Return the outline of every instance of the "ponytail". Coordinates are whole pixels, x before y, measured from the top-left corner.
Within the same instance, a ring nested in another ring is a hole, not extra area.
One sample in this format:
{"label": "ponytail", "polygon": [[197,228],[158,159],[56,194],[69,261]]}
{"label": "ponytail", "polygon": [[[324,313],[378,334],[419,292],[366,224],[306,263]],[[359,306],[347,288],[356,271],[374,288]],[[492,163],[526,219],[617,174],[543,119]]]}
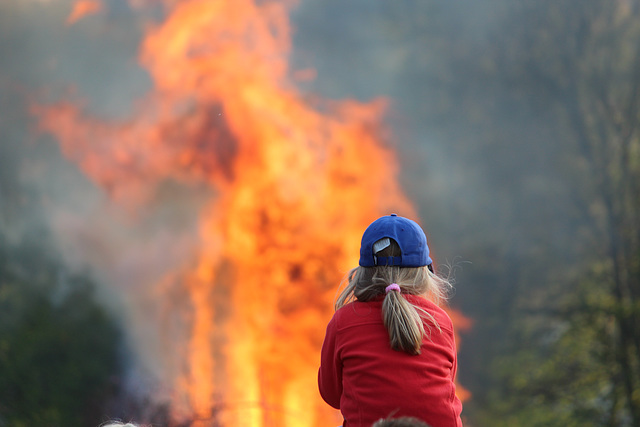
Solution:
{"label": "ponytail", "polygon": [[425,332],[425,330],[422,319],[415,306],[408,301],[401,295],[399,291],[391,291],[386,294],[383,302],[382,309],[383,322],[389,334],[391,348],[398,351],[403,351],[409,354],[416,355],[421,353],[420,349]]}

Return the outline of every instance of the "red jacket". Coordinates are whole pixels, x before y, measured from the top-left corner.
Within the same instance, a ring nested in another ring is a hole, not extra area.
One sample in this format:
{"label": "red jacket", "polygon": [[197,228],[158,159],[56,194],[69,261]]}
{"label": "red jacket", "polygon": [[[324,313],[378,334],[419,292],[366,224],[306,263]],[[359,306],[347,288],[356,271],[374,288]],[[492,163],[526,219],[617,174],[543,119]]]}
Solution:
{"label": "red jacket", "polygon": [[462,404],[455,394],[454,380],[457,367],[456,349],[452,323],[446,312],[425,298],[411,295],[402,295],[411,302],[426,309],[439,323],[442,333],[426,321],[431,328],[430,338],[424,337],[420,356],[390,349],[389,337],[383,322],[381,313],[382,301],[356,302],[348,304],[337,311],[329,323],[321,353],[321,364],[318,376],[320,394],[327,403],[342,412],[345,427],[369,427],[380,418],[410,416],[423,420],[433,427],[463,427],[460,416]]}

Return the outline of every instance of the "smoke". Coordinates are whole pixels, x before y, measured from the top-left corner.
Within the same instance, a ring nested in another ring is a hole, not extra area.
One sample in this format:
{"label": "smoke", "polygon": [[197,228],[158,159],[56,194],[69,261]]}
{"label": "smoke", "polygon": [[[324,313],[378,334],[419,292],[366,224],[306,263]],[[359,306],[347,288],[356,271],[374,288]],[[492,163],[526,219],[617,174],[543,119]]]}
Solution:
{"label": "smoke", "polygon": [[[570,192],[557,166],[567,159],[566,146],[554,140],[551,113],[525,107],[526,101],[517,97],[513,81],[500,81],[496,52],[509,47],[505,27],[520,24],[505,22],[509,3],[501,1],[481,2],[467,1],[445,2],[406,1],[393,3],[373,1],[335,2],[302,2],[293,14],[295,33],[294,63],[302,68],[312,66],[317,69],[317,79],[303,84],[310,90],[333,96],[352,96],[363,101],[382,96],[390,98],[388,122],[392,125],[393,137],[389,144],[397,150],[402,165],[401,184],[415,204],[434,247],[436,261],[445,262],[459,257],[466,261],[479,261],[477,251],[482,244],[509,244],[510,249],[524,256],[531,246],[530,238],[556,240],[572,228],[560,219],[566,217],[550,211],[541,215],[541,200],[550,210],[562,209],[559,205]],[[465,301],[464,288],[458,294]]]}
{"label": "smoke", "polygon": [[[481,53],[485,51],[492,25],[501,18],[498,5],[468,1],[446,2],[407,1],[396,3],[361,1],[350,2],[329,1],[325,2],[303,2],[292,13],[296,30],[294,61],[299,67],[314,66],[317,70],[317,79],[306,84],[309,90],[337,97],[347,95],[362,100],[369,100],[383,95],[391,101],[388,122],[392,125],[393,137],[388,143],[398,151],[403,170],[400,179],[410,198],[415,202],[428,234],[434,240],[438,261],[444,262],[463,255],[450,238],[461,228],[451,223],[452,214],[477,211],[478,194],[487,194],[489,184],[473,164],[483,163],[484,155],[475,153],[476,159],[470,159],[466,142],[473,130],[466,121],[464,106],[458,104],[472,82],[458,81],[461,73],[453,74],[448,59],[455,55],[479,59],[476,65],[472,59],[464,65],[480,67]],[[478,70],[465,70],[472,77]],[[456,218],[460,224],[471,218]],[[489,98],[491,88],[485,87]]]}
{"label": "smoke", "polygon": [[134,102],[151,86],[146,72],[137,64],[137,47],[146,21],[139,20],[125,1],[110,1],[102,11],[78,20],[69,26],[65,24],[74,6],[73,1],[25,2],[1,1],[0,6],[0,112],[0,232],[16,241],[33,236],[74,271],[89,271],[99,283],[110,283],[97,289],[100,301],[112,310],[128,328],[127,333],[132,344],[146,351],[145,375],[162,379],[162,356],[147,356],[168,354],[159,346],[158,327],[147,320],[162,318],[163,307],[151,305],[145,284],[155,283],[169,271],[187,263],[197,233],[194,216],[203,200],[211,196],[202,189],[168,181],[157,187],[148,206],[134,211],[115,206],[110,200],[110,194],[90,180],[71,162],[62,155],[57,141],[38,130],[38,119],[33,114],[34,106],[63,99],[73,99],[105,119],[124,117],[134,108]]}
{"label": "smoke", "polygon": [[[179,362],[162,360],[167,354],[158,337],[159,325],[149,324],[149,319],[166,319],[169,330],[185,327],[167,320],[167,308],[154,305],[145,284],[161,282],[168,272],[183,270],[192,259],[198,232],[196,215],[215,194],[208,188],[174,180],[161,181],[145,198],[149,203],[114,206],[109,188],[92,181],[61,153],[59,145],[49,136],[37,132],[37,118],[32,115],[32,106],[62,99],[73,100],[86,111],[107,121],[128,117],[150,88],[150,78],[138,62],[139,46],[144,29],[160,17],[160,11],[147,2],[142,12],[134,7],[142,2],[106,1],[87,15],[72,15],[76,2],[68,0],[6,2],[0,0],[0,127],[0,228],[17,237],[35,229],[50,229],[59,254],[75,269],[91,268],[101,282],[115,285],[101,289],[104,302],[122,314],[124,323],[131,326],[130,339],[141,348],[149,370],[158,377],[174,375],[163,371],[163,366],[179,366]],[[476,68],[483,69],[482,54],[489,42],[488,31],[500,15],[500,10],[473,2],[394,2],[363,0],[352,2],[302,0],[293,11],[293,71],[315,69],[316,80],[298,82],[309,93],[335,99],[352,98],[366,102],[383,96],[390,99],[387,119],[393,131],[387,143],[399,153],[402,187],[415,203],[430,240],[436,262],[442,265],[459,257],[471,260],[460,242],[471,237],[475,243],[487,237],[493,245],[504,232],[499,227],[503,195],[493,194],[493,183],[506,177],[486,170],[491,153],[472,148],[475,129],[461,101],[473,91],[473,97],[490,99],[496,85],[456,79],[442,60],[451,49],[477,59]],[[189,298],[167,282],[157,292],[168,292],[178,302]],[[472,304],[477,294],[461,286],[456,300]],[[512,229],[514,246],[519,246],[520,230]],[[534,120],[527,125],[536,128]]]}

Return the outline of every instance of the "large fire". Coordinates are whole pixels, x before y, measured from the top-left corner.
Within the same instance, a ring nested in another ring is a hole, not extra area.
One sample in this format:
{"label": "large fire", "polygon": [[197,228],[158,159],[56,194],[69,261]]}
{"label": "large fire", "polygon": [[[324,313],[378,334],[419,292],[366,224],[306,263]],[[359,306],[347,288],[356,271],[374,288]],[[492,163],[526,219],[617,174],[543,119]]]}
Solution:
{"label": "large fire", "polygon": [[[290,48],[289,5],[273,1],[233,0],[185,0],[167,3],[165,21],[147,32],[141,45],[140,64],[148,70],[155,86],[128,120],[114,123],[92,118],[71,102],[38,109],[42,127],[56,136],[66,156],[71,159],[120,206],[133,207],[145,204],[156,187],[169,180],[188,185],[206,185],[213,191],[199,213],[200,240],[191,266],[164,279],[179,283],[189,294],[188,338],[170,347],[186,368],[173,367],[172,396],[175,421],[191,418],[193,426],[325,426],[339,423],[338,414],[319,399],[316,383],[320,347],[340,279],[357,261],[360,234],[374,218],[390,212],[416,216],[397,183],[396,155],[382,142],[381,116],[385,107],[381,100],[373,103],[309,101],[289,81],[288,56]],[[171,298],[158,291],[158,298]]]}

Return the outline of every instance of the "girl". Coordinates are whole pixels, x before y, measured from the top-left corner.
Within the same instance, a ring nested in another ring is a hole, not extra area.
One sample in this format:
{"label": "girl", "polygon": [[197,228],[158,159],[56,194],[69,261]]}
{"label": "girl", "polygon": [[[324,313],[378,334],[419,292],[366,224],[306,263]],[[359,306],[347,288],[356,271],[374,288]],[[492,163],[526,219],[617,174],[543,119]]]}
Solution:
{"label": "girl", "polygon": [[448,281],[434,274],[425,234],[418,224],[409,219],[393,214],[376,219],[364,232],[361,243],[359,266],[348,272],[346,287],[339,296],[335,305],[336,312],[328,325],[322,349],[318,380],[320,394],[329,405],[340,410],[344,418],[344,427],[369,427],[379,418],[409,416],[422,420],[433,427],[462,427],[460,415],[463,406],[455,393],[454,379],[457,367],[456,349],[452,323],[447,313],[438,306],[451,286]]}

